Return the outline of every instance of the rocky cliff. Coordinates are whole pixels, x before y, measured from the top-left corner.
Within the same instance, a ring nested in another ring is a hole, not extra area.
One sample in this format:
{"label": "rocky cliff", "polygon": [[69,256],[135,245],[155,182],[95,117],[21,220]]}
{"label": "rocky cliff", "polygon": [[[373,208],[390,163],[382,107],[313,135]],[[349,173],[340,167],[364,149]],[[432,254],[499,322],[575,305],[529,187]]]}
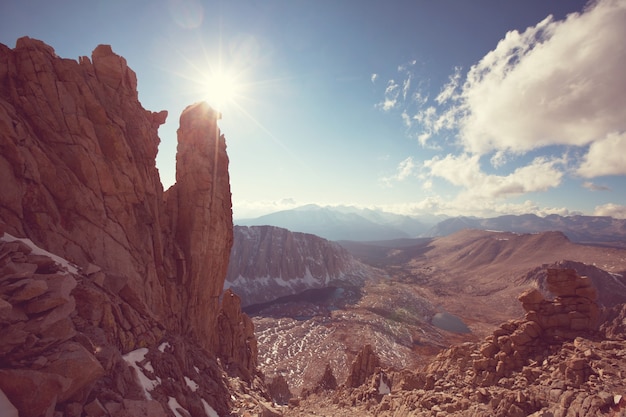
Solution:
{"label": "rocky cliff", "polygon": [[308,289],[345,285],[361,285],[366,278],[380,275],[378,271],[358,261],[339,245],[314,235],[296,232],[272,226],[234,226],[234,243],[232,248],[225,286],[240,295],[244,306],[273,300],[283,296],[296,294]]}
{"label": "rocky cliff", "polygon": [[106,45],[97,46],[91,57],[80,57],[78,61],[59,58],[51,47],[36,39],[20,38],[14,49],[0,44],[0,328],[0,388],[23,416],[53,415],[56,410],[67,415],[169,415],[178,407],[198,416],[207,414],[211,408],[224,415],[233,405],[226,376],[214,356],[237,366],[233,375],[255,380],[255,363],[247,352],[254,345],[252,329],[243,319],[237,303],[229,302],[220,310],[219,297],[222,291],[232,240],[232,219],[226,145],[216,123],[220,115],[204,103],[189,106],[181,115],[178,133],[177,183],[164,193],[155,164],[159,139],[156,132],[168,113],[146,111],[138,100],[136,74]]}

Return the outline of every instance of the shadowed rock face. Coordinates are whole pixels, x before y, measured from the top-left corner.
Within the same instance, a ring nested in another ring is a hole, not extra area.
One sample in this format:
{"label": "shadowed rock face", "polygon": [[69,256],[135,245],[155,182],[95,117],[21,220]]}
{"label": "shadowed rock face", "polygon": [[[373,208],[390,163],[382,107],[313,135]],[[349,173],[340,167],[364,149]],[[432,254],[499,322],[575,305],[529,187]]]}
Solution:
{"label": "shadowed rock face", "polygon": [[20,38],[14,50],[0,44],[0,218],[11,235],[31,238],[36,244],[79,265],[96,264],[101,268],[111,288],[144,315],[156,318],[170,329],[196,335],[204,346],[213,347],[219,295],[223,285],[232,238],[231,200],[225,144],[216,125],[219,114],[204,104],[192,105],[183,112],[178,136],[177,183],[164,194],[155,162],[159,140],[156,132],[168,115],[165,111],[156,113],[145,110],[138,101],[136,76],[123,58],[117,55],[106,45],[97,46],[90,59],[82,56],[78,61],[59,58],[51,47],[31,38]]}

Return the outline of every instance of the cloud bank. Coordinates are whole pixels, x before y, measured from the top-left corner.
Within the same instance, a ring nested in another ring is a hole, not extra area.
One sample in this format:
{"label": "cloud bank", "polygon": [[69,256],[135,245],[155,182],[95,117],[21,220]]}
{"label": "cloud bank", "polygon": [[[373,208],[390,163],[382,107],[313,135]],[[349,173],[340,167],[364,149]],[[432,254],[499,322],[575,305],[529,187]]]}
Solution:
{"label": "cloud bank", "polygon": [[[423,162],[421,166],[423,176],[442,179],[462,189],[458,197],[503,198],[544,191],[561,186],[564,177],[591,179],[597,177],[626,175],[626,0],[600,0],[591,2],[581,13],[572,13],[559,22],[550,16],[523,31],[509,31],[496,47],[466,71],[456,68],[434,99],[418,90],[411,91],[413,76],[411,63],[398,67],[398,73],[405,81],[391,80],[378,107],[386,111],[399,110],[404,124],[423,148],[445,150],[441,154]],[[489,164],[494,169],[508,167],[508,172],[498,175],[486,173]],[[582,186],[590,190],[598,190],[588,181]],[[528,159],[522,156],[540,154],[545,156]],[[520,166],[520,160],[532,162]]]}
{"label": "cloud bank", "polygon": [[[442,117],[453,117],[459,128],[459,141],[468,152],[483,154],[498,150],[519,153],[551,145],[565,145],[584,146],[596,141],[606,141],[611,134],[626,131],[626,110],[623,93],[626,89],[626,49],[622,46],[626,35],[626,1],[610,0],[596,3],[583,13],[570,15],[563,21],[556,21],[550,16],[522,33],[511,31],[499,43],[497,47],[469,70],[465,82],[456,96],[448,94],[454,105]],[[626,141],[618,143],[625,149]]]}

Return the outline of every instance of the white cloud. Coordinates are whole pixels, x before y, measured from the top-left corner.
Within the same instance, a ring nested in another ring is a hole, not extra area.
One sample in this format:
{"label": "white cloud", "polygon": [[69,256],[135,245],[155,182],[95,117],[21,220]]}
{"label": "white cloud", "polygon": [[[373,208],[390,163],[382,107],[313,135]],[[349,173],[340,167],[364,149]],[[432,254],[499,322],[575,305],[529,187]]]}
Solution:
{"label": "white cloud", "polygon": [[385,90],[384,99],[383,101],[377,104],[377,107],[382,109],[384,111],[388,111],[396,107],[398,103],[398,99],[400,92],[399,86],[396,82],[392,79],[388,81],[387,86]]}
{"label": "white cloud", "polygon": [[392,79],[388,81],[388,83],[385,92],[386,95],[393,95],[397,97],[397,90],[399,86],[398,85],[395,81],[395,80]]}
{"label": "white cloud", "polygon": [[566,208],[562,207],[541,207],[535,202],[528,200],[518,203],[507,203],[492,199],[484,199],[478,200],[459,197],[448,199],[436,195],[427,197],[419,201],[399,204],[377,206],[377,208],[394,213],[409,215],[430,215],[462,216],[493,217],[508,214],[518,215],[531,213],[543,217],[552,214],[556,214],[565,216],[582,213],[577,212],[573,212]]}
{"label": "white cloud", "polygon": [[498,151],[491,157],[490,161],[491,165],[496,168],[500,167],[506,164],[507,160],[507,157],[505,153],[506,152]]}
{"label": "white cloud", "polygon": [[622,46],[626,35],[626,2],[622,0],[607,0],[598,2],[583,13],[569,15],[564,21],[554,21],[551,16],[523,32],[511,31],[497,46],[470,69],[458,95],[458,102],[449,111],[457,121],[460,129],[460,140],[467,151],[482,154],[498,149],[518,153],[550,145],[559,144],[582,146],[605,137],[612,132],[626,130],[626,110],[623,93],[626,89],[626,49]]}
{"label": "white cloud", "polygon": [[449,154],[443,158],[436,157],[424,162],[424,167],[429,171],[431,176],[443,178],[452,184],[465,188],[462,193],[472,198],[493,198],[513,196],[534,192],[542,192],[560,185],[564,173],[557,167],[565,162],[560,159],[549,159],[541,157],[536,158],[528,165],[519,167],[507,175],[496,175],[484,173],[481,168],[479,155],[464,154],[459,156]]}
{"label": "white cloud", "polygon": [[393,182],[404,181],[415,173],[417,166],[414,161],[412,157],[408,157],[399,163],[396,169],[396,173],[391,176],[381,178],[382,183],[388,186],[391,186]]}
{"label": "white cloud", "polygon": [[[571,14],[559,22],[551,16],[521,32],[509,31],[501,41],[464,75],[458,66],[432,102],[420,90],[425,80],[414,86],[412,81],[420,78],[415,72],[414,62],[398,66],[398,72],[403,81],[390,80],[383,101],[378,106],[384,110],[401,109],[403,114],[411,114],[415,122],[412,126],[422,146],[428,146],[428,140],[445,130],[449,130],[457,136],[459,144],[466,153],[482,155],[496,153],[495,166],[502,162],[506,153],[518,154],[553,145],[584,146],[607,139],[613,132],[626,132],[626,109],[624,93],[626,86],[626,50],[622,44],[626,38],[626,0],[599,0],[591,3],[583,12]],[[409,88],[419,91],[410,94]]]}
{"label": "white cloud", "polygon": [[373,73],[371,76],[371,82],[374,83],[375,83],[379,76],[377,75],[379,74]]}
{"label": "white cloud", "polygon": [[441,91],[435,99],[436,102],[441,105],[451,99],[456,91],[459,85],[461,78],[461,67],[456,67],[453,74],[449,77],[449,81],[444,86]]}
{"label": "white cloud", "polygon": [[410,90],[411,86],[411,83],[412,77],[409,73],[409,75],[403,82],[402,94],[403,100],[406,100]]}
{"label": "white cloud", "polygon": [[[494,48],[465,73],[457,67],[434,99],[422,92],[427,83],[411,63],[399,66],[397,80],[390,80],[380,109],[397,111],[410,134],[423,148],[445,150],[445,154],[428,159],[420,168],[428,192],[436,192],[434,178],[441,178],[455,186],[458,193],[436,201],[437,209],[450,214],[458,209],[459,213],[481,215],[510,213],[573,214],[563,207],[541,208],[531,203],[506,205],[502,199],[549,190],[560,186],[566,173],[589,179],[607,175],[626,175],[626,49],[623,45],[626,38],[626,0],[591,0],[584,12],[571,14],[559,22],[551,16],[523,31],[510,31]],[[525,165],[514,168],[527,153],[538,154],[538,150],[575,156],[553,157],[538,157]],[[594,191],[608,189],[587,180],[582,186]],[[480,161],[498,170],[500,174],[486,173]],[[386,181],[399,178],[397,174]]]}
{"label": "white cloud", "polygon": [[[589,178],[607,175],[626,175],[626,132],[621,134],[611,133],[604,138],[591,144],[590,148],[577,172],[584,177]],[[626,103],[622,106],[626,107]]]}
{"label": "white cloud", "polygon": [[608,203],[603,205],[595,207],[594,215],[599,216],[608,216],[620,219],[626,219],[626,206]]}
{"label": "white cloud", "polygon": [[409,157],[399,163],[398,167],[398,171],[396,177],[400,181],[401,181],[409,177],[413,172],[416,167],[412,157]]}
{"label": "white cloud", "polygon": [[587,182],[583,182],[582,186],[592,191],[610,191],[611,189],[610,187],[599,185],[589,181],[585,181]]}
{"label": "white cloud", "polygon": [[403,121],[406,127],[409,128],[412,126],[412,120],[410,116],[404,110],[401,115]]}

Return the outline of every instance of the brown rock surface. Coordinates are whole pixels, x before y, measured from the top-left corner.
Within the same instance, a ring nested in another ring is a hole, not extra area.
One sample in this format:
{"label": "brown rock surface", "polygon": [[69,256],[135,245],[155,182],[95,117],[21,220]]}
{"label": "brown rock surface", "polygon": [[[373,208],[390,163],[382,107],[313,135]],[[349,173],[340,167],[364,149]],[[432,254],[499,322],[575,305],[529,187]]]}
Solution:
{"label": "brown rock surface", "polygon": [[166,194],[168,209],[172,215],[175,240],[182,250],[184,258],[178,261],[178,279],[184,290],[181,296],[183,310],[178,318],[182,327],[188,327],[210,347],[216,342],[214,332],[219,302],[218,298],[223,288],[233,237],[231,200],[225,140],[216,123],[221,116],[204,102],[186,108],[181,116],[178,134],[179,145],[177,155],[176,176],[177,182]]}
{"label": "brown rock surface", "polygon": [[270,395],[274,402],[281,405],[286,405],[292,397],[292,394],[290,390],[287,382],[281,374],[275,377],[267,384]]}
{"label": "brown rock surface", "polygon": [[244,313],[241,312],[240,298],[229,289],[224,293],[221,305],[220,312],[217,319],[218,339],[218,346],[216,350],[217,354],[224,362],[229,371],[247,381],[251,381],[256,372],[258,352],[257,351],[257,342],[254,333],[254,326],[251,319]]}
{"label": "brown rock surface", "polygon": [[[172,330],[192,333],[207,347],[213,346],[215,321],[232,239],[232,228],[228,166],[224,140],[217,127],[218,114],[204,104],[192,105],[182,113],[179,135],[177,183],[164,194],[155,162],[159,141],[157,130],[165,120],[166,112],[155,113],[145,110],[138,101],[136,76],[123,58],[113,53],[110,46],[99,45],[90,58],[82,57],[77,61],[59,58],[51,47],[38,40],[21,37],[13,50],[0,44],[0,177],[0,216],[8,233],[32,239],[36,244],[78,265],[96,264],[114,285],[107,286],[145,315],[153,316]],[[37,288],[30,286],[15,297],[29,297]]]}
{"label": "brown rock surface", "polygon": [[[245,321],[237,303],[224,303],[227,326],[218,327],[218,309],[232,241],[231,203],[225,142],[217,127],[218,114],[204,104],[192,105],[182,113],[179,134],[177,183],[164,193],[155,164],[158,142],[157,129],[165,120],[166,112],[155,113],[145,110],[138,101],[136,77],[125,61],[104,44],[95,48],[91,58],[82,57],[77,61],[58,58],[51,47],[31,38],[20,38],[14,50],[0,44],[0,254],[0,388],[24,416],[102,414],[107,416],[172,415],[171,399],[176,399],[184,415],[228,414],[234,405],[240,410],[257,407],[268,398],[256,370],[255,342],[251,321]],[[215,355],[219,346],[217,334],[231,342],[225,356],[231,366],[247,370],[248,382],[227,376]],[[251,404],[234,395],[242,391],[256,403]],[[133,357],[144,357],[140,363],[131,363]]]}
{"label": "brown rock surface", "polygon": [[96,263],[108,271],[128,277],[133,291],[160,315],[164,315],[164,291],[157,278],[167,275],[161,266],[158,271],[154,259],[164,251],[161,246],[162,188],[154,162],[159,141],[156,131],[165,118],[161,115],[147,111],[138,103],[135,75],[123,58],[114,54],[108,46],[98,46],[92,56],[92,61],[83,56],[78,62],[57,57],[52,48],[34,39],[20,38],[14,51],[0,46],[0,79],[4,80],[0,94],[0,124],[4,133],[0,144],[0,169],[5,179],[0,186],[0,216],[6,224],[8,232],[18,236],[27,236],[41,246],[78,264]]}
{"label": "brown rock surface", "polygon": [[345,383],[346,387],[357,387],[361,385],[375,372],[376,368],[380,368],[380,359],[373,350],[370,344],[366,344],[359,353],[358,353],[351,366],[351,370]]}

